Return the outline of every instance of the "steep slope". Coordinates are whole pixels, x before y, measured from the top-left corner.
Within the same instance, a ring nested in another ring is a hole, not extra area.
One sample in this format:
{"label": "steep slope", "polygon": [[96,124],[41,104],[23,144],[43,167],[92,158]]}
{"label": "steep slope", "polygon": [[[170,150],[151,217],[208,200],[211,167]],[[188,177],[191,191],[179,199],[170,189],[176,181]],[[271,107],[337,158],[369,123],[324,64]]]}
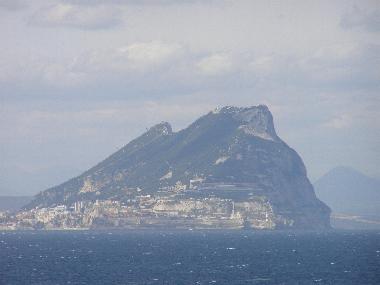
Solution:
{"label": "steep slope", "polygon": [[192,189],[191,195],[221,197],[239,202],[264,201],[268,204],[275,215],[276,227],[321,228],[329,227],[329,208],[316,198],[313,188],[307,177],[305,166],[296,152],[285,144],[277,135],[274,128],[272,115],[266,106],[261,106],[247,108],[225,107],[211,112],[197,120],[187,128],[178,132],[173,132],[169,124],[165,122],[158,124],[94,167],[77,177],[57,186],[40,193],[26,208],[49,206],[60,203],[69,205],[76,201],[103,199],[126,200],[137,195],[136,192],[153,195],[173,189]]}

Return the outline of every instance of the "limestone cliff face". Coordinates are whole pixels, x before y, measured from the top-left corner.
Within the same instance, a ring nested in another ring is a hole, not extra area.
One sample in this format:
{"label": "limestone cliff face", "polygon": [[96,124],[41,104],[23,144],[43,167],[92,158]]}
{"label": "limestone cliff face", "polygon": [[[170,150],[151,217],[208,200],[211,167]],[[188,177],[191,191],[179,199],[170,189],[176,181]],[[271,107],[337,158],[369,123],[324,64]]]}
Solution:
{"label": "limestone cliff face", "polygon": [[[122,201],[140,194],[162,195],[162,193],[183,193],[175,199],[186,200],[191,196],[203,200],[209,197],[214,197],[236,202],[237,207],[236,212],[242,215],[246,223],[261,206],[261,212],[257,215],[264,215],[271,228],[329,228],[330,209],[316,198],[313,188],[308,179],[305,167],[299,155],[278,137],[274,128],[272,115],[266,106],[259,105],[247,108],[227,107],[215,110],[198,119],[187,128],[178,132],[173,132],[169,124],[165,122],[158,124],[97,165],[81,175],[62,184],[42,192],[29,204],[27,208],[47,206],[60,203],[70,204],[78,200],[113,199]],[[185,202],[178,201],[171,207],[197,207],[195,203],[184,206]],[[157,209],[168,206],[161,203],[155,206]],[[239,210],[244,204],[248,205],[245,210]],[[256,223],[252,217],[251,222]]]}

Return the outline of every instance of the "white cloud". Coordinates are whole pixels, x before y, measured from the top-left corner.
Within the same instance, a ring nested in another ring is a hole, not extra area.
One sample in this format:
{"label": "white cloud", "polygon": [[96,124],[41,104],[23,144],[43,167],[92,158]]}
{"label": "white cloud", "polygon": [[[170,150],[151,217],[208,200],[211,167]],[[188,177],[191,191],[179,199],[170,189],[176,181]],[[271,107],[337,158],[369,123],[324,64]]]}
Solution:
{"label": "white cloud", "polygon": [[159,42],[139,42],[137,43],[133,43],[124,47],[118,48],[118,55],[123,57],[124,55],[128,60],[134,66],[138,68],[142,68],[151,65],[158,65],[163,63],[169,60],[173,60],[174,56],[175,57],[181,54],[181,46],[178,44],[174,44]]}
{"label": "white cloud", "polygon": [[38,55],[34,55],[20,59],[13,60],[6,54],[0,55],[0,82],[4,83],[15,82],[22,80],[24,83],[33,81],[34,83],[65,88],[68,87],[80,86],[87,82],[91,85],[98,83],[100,78],[106,84],[108,79],[114,81],[116,77],[118,82],[128,80],[135,80],[142,77],[147,73],[160,70],[166,73],[165,67],[170,63],[170,68],[173,69],[180,62],[184,59],[185,55],[183,47],[176,43],[168,43],[157,41],[152,42],[135,42],[124,46],[113,48],[99,49],[94,48],[83,52],[73,57],[59,58],[42,54]]}
{"label": "white cloud", "polygon": [[319,48],[312,54],[311,58],[317,60],[331,61],[332,60],[336,61],[337,60],[344,60],[354,57],[352,56],[357,56],[359,51],[359,47],[357,43],[353,42],[344,42],[346,43],[342,43],[330,45],[326,45],[320,48]]}
{"label": "white cloud", "polygon": [[328,128],[336,129],[340,129],[349,128],[350,127],[352,123],[352,119],[349,115],[345,114],[342,114],[342,115],[335,117],[324,123],[322,126]]}
{"label": "white cloud", "polygon": [[50,27],[62,26],[83,29],[106,29],[121,25],[123,21],[121,11],[116,7],[104,5],[88,6],[81,6],[69,4],[59,3],[38,10],[30,19],[30,23],[41,26]]}
{"label": "white cloud", "polygon": [[[41,104],[41,109],[53,112],[45,115],[34,113],[29,117],[16,112],[10,120],[2,121],[0,137],[13,136],[21,143],[18,148],[9,140],[3,143],[5,149],[27,154],[22,148],[42,149],[38,142],[50,135],[57,139],[46,138],[53,153],[59,148],[65,147],[65,138],[71,136],[72,143],[66,152],[82,147],[84,151],[103,134],[108,143],[100,142],[92,154],[102,152],[109,155],[109,143],[120,144],[156,122],[167,119],[177,124],[186,117],[187,123],[208,110],[225,104],[248,105],[269,102],[282,137],[304,155],[306,163],[319,171],[337,158],[334,153],[322,164],[307,154],[315,150],[316,157],[325,150],[325,133],[331,135],[331,148],[339,149],[339,153],[352,154],[343,146],[358,137],[368,138],[367,142],[351,144],[371,156],[370,148],[378,150],[379,125],[379,91],[380,73],[378,28],[377,21],[378,1],[295,1],[297,2],[192,0],[188,1],[162,0],[34,0],[0,0],[1,41],[0,54],[0,97],[4,103],[24,104],[29,111],[35,109],[32,104]],[[375,111],[370,119],[360,119],[360,115],[369,113],[368,109],[360,106],[364,102]],[[358,6],[359,12],[354,9],[351,16],[343,13],[351,10],[353,2]],[[152,101],[138,107],[136,101]],[[107,104],[113,100],[121,100],[119,105]],[[21,9],[22,5],[13,3],[29,4],[16,13],[12,9]],[[3,164],[13,162],[10,156]],[[71,159],[65,158],[67,165],[72,164]],[[338,109],[348,115],[336,114]],[[361,110],[354,114],[353,107]],[[21,115],[26,121],[17,120]],[[372,158],[372,165],[379,164]],[[328,98],[320,94],[329,94]]]}
{"label": "white cloud", "polygon": [[273,56],[263,56],[255,59],[249,64],[249,68],[259,75],[266,75],[270,74],[273,70],[275,64]]}
{"label": "white cloud", "polygon": [[233,66],[232,62],[228,55],[224,54],[213,54],[211,55],[203,58],[199,61],[196,64],[197,69],[198,68],[200,72],[206,75],[212,76],[217,75],[222,75],[227,73],[231,71]]}
{"label": "white cloud", "polygon": [[183,49],[181,45],[174,43],[168,43],[156,41],[152,42],[136,42],[114,48],[109,48],[102,50],[93,49],[85,52],[73,59],[70,64],[64,63],[69,77],[76,76],[80,79],[93,84],[101,80],[104,84],[110,80],[115,84],[130,81],[147,80],[146,75],[156,71],[162,74],[168,71],[166,68],[170,63],[170,69],[175,68],[176,64],[181,61],[184,55]]}

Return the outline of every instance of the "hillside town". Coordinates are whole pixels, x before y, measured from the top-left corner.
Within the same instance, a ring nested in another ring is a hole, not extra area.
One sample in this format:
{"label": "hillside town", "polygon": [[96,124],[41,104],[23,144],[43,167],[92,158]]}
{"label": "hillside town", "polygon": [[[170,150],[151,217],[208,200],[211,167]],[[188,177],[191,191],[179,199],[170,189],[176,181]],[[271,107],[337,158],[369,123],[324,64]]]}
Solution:
{"label": "hillside town", "polygon": [[70,205],[56,205],[49,207],[38,207],[28,210],[22,210],[16,213],[0,212],[0,230],[70,230],[116,228],[126,229],[141,228],[162,228],[166,227],[188,229],[231,228],[229,229],[244,228],[271,229],[275,227],[273,211],[269,203],[260,197],[253,197],[246,201],[236,201],[232,199],[216,197],[215,195],[209,195],[202,197],[196,197],[192,191],[185,191],[186,187],[179,185],[167,189],[163,189],[155,196],[148,194],[138,195],[124,202],[112,200],[77,201]]}

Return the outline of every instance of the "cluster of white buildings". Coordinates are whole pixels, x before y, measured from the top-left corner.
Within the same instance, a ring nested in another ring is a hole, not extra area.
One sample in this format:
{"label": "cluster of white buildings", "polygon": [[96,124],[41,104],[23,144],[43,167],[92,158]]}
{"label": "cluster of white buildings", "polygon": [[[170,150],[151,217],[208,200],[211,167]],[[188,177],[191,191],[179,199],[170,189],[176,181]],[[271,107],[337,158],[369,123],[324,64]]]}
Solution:
{"label": "cluster of white buildings", "polygon": [[[0,213],[0,229],[83,229],[105,227],[129,227],[150,226],[201,227],[220,227],[239,228],[248,225],[255,228],[273,228],[275,225],[273,221],[274,214],[269,203],[259,200],[236,202],[231,199],[226,199],[215,197],[193,197],[184,195],[187,186],[178,183],[170,189],[161,189],[156,196],[140,193],[122,202],[112,200],[78,201],[69,206],[63,205],[57,205],[53,207],[41,208],[18,212],[14,215]],[[195,190],[199,181],[193,181],[191,188]]]}

